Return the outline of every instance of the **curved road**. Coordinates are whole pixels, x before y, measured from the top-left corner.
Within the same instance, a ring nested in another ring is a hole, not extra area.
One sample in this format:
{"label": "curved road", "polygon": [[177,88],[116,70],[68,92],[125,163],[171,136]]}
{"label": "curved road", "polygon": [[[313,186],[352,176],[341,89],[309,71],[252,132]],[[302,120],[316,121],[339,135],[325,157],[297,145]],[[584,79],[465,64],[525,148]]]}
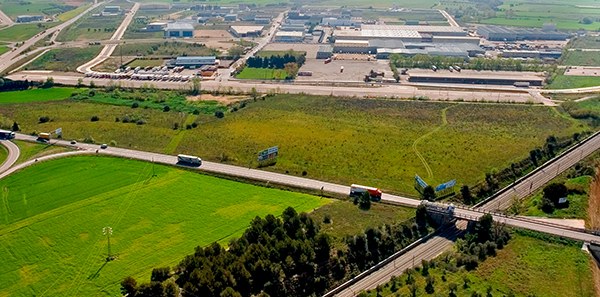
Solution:
{"label": "curved road", "polygon": [[6,160],[4,161],[0,167],[0,173],[2,173],[6,171],[16,162],[20,155],[20,151],[18,146],[12,142],[8,140],[0,140],[0,143],[8,149],[8,156]]}

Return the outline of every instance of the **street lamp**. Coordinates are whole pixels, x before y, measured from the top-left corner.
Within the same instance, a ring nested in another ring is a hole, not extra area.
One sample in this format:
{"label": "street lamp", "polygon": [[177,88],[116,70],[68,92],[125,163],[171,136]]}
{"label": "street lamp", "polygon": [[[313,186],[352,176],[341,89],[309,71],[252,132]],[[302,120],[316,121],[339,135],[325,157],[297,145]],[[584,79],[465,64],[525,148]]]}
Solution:
{"label": "street lamp", "polygon": [[112,228],[107,226],[103,228],[103,235],[105,235],[107,236],[108,246],[108,252],[107,261],[110,261],[112,257],[111,256],[110,239],[110,235],[112,235]]}

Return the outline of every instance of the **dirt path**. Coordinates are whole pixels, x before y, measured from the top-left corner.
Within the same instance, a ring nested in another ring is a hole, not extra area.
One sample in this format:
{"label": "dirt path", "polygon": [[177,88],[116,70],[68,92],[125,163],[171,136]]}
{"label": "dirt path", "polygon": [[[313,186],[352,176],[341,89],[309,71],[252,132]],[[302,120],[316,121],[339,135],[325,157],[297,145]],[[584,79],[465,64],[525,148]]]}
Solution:
{"label": "dirt path", "polygon": [[442,114],[442,125],[439,126],[433,130],[423,135],[414,141],[413,145],[412,146],[413,150],[416,154],[423,164],[427,172],[428,176],[428,178],[432,178],[433,174],[432,170],[425,159],[419,151],[417,147],[420,141],[437,132],[441,129],[445,127],[447,124],[447,118],[446,114],[447,110],[451,107],[447,107],[447,108],[442,109],[441,116]]}

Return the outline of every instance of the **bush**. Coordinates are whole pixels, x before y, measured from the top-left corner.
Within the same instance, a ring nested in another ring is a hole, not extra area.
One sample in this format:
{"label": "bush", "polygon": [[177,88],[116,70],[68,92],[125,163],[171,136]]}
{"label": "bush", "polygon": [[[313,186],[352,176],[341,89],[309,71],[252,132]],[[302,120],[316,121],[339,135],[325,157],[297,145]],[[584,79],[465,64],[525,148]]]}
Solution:
{"label": "bush", "polygon": [[549,200],[556,205],[558,202],[560,198],[567,197],[568,194],[568,190],[566,186],[562,183],[552,183],[543,188],[544,197]]}
{"label": "bush", "polygon": [[329,214],[326,214],[323,219],[323,223],[330,224],[331,222],[331,218]]}
{"label": "bush", "polygon": [[194,115],[199,115],[200,111],[197,109],[196,108],[193,112]]}
{"label": "bush", "polygon": [[115,140],[111,140],[108,144],[108,146],[115,147],[117,146],[117,142]]}
{"label": "bush", "polygon": [[170,108],[167,104],[163,109],[164,112],[169,112],[170,110]]}
{"label": "bush", "polygon": [[142,119],[139,119],[136,123],[137,125],[141,125],[146,124],[146,120]]}
{"label": "bush", "polygon": [[99,121],[99,118],[96,116],[92,116],[91,119],[92,123],[93,122]]}
{"label": "bush", "polygon": [[42,117],[39,118],[39,123],[45,123],[50,121],[50,118],[46,116]]}
{"label": "bush", "polygon": [[224,115],[223,111],[220,110],[216,110],[215,112],[215,116],[218,118],[223,118],[224,116]]}
{"label": "bush", "polygon": [[152,271],[151,277],[151,281],[163,282],[164,281],[169,278],[170,268],[168,267],[165,267],[161,268],[154,268]]}
{"label": "bush", "polygon": [[95,91],[94,90],[90,90],[89,94],[87,95],[90,97],[94,97],[95,95]]}
{"label": "bush", "polygon": [[129,123],[130,121],[131,120],[127,117],[124,117],[122,121],[124,123]]}
{"label": "bush", "polygon": [[187,124],[186,127],[187,131],[188,130],[192,129],[192,125],[191,124]]}
{"label": "bush", "polygon": [[87,138],[86,137],[83,141],[84,143],[93,144],[95,143],[95,140],[91,137]]}
{"label": "bush", "polygon": [[134,108],[138,108],[139,107],[139,103],[136,101],[134,102],[133,103],[131,107]]}
{"label": "bush", "polygon": [[175,130],[179,129],[179,124],[178,123],[174,123],[173,126],[173,130]]}
{"label": "bush", "polygon": [[195,128],[199,125],[195,122],[191,124],[193,128]]}
{"label": "bush", "polygon": [[547,213],[551,213],[554,211],[555,207],[553,202],[548,199],[544,197],[542,197],[542,198],[539,204],[538,203],[538,208],[542,210],[543,212]]}

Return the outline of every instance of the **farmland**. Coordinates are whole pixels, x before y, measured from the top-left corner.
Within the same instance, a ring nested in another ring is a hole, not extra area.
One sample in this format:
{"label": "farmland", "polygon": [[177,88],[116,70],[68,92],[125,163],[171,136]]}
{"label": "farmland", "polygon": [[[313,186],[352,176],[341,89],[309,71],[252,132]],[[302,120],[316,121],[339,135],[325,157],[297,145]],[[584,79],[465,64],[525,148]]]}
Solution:
{"label": "farmland", "polygon": [[[312,96],[280,95],[253,102],[236,112],[227,113],[222,120],[212,115],[191,115],[180,112],[99,104],[83,100],[50,101],[33,104],[22,103],[0,106],[0,113],[18,122],[23,132],[48,131],[62,127],[65,138],[82,140],[88,137],[104,144],[113,140],[121,147],[163,152],[170,145],[169,153],[193,153],[205,159],[246,166],[255,160],[257,151],[277,145],[281,149],[277,164],[266,169],[296,175],[306,171],[307,177],[345,184],[359,183],[380,187],[385,190],[414,194],[413,183],[414,175],[419,174],[430,184],[439,184],[458,177],[458,184],[472,185],[483,179],[486,173],[500,170],[529,155],[530,150],[543,144],[548,135],[567,136],[586,128],[582,124],[563,118],[551,109],[539,106],[513,105],[450,104],[446,103],[333,98]],[[189,116],[194,117],[190,121],[198,123],[198,128],[185,131],[181,136],[173,127],[176,122],[182,130]],[[432,173],[430,177],[424,164],[417,156],[415,149],[423,156]],[[143,120],[143,124],[122,123],[124,118]],[[447,125],[442,126],[442,112],[446,108]],[[47,123],[38,123],[41,116],[48,116],[51,120]],[[99,116],[99,122],[90,122],[91,116]],[[421,137],[441,126],[435,133]],[[176,134],[178,139],[171,145],[171,140]],[[115,100],[109,94],[105,100]],[[414,146],[418,138],[422,139]]]}
{"label": "farmland", "polygon": [[19,103],[39,101],[57,100],[62,99],[69,98],[74,90],[76,89],[72,88],[53,88],[49,89],[37,89],[21,91],[0,92],[0,104],[15,103]]}
{"label": "farmland", "polygon": [[560,74],[553,79],[552,83],[548,85],[548,89],[561,89],[580,88],[591,87],[600,85],[600,77],[575,76],[571,76]]}
{"label": "farmland", "polygon": [[64,71],[66,72],[71,71],[75,71],[77,67],[85,63],[93,58],[100,53],[102,47],[96,46],[95,47],[75,48],[54,49],[47,52],[43,55],[24,67],[24,70],[45,70]]}
{"label": "farmland", "polygon": [[[435,294],[448,297],[450,284],[457,284],[456,296],[464,297],[475,296],[472,292],[478,292],[481,296],[485,296],[487,289],[491,288],[491,296],[507,296],[511,293],[518,297],[531,296],[566,297],[573,297],[577,296],[590,297],[594,296],[593,284],[589,261],[593,261],[586,252],[581,250],[580,244],[568,241],[564,242],[557,238],[526,231],[517,231],[507,246],[498,251],[497,256],[488,258],[474,270],[468,272],[463,268],[455,272],[447,271],[440,267],[429,269],[429,274],[435,278]],[[402,275],[397,293],[391,295],[390,286],[386,285],[381,296],[410,296],[409,286],[405,283],[406,275]],[[415,277],[419,296],[425,295],[425,277],[418,272]],[[373,297],[377,295],[374,290],[366,296]],[[468,286],[464,286],[465,277],[469,282]],[[440,266],[446,265],[440,258]]]}
{"label": "farmland", "polygon": [[[33,293],[48,296],[90,296],[94,295],[113,296],[119,293],[119,283],[123,277],[132,276],[141,281],[148,281],[149,271],[154,267],[177,264],[183,256],[192,252],[194,247],[207,245],[215,241],[223,243],[240,234],[254,217],[280,213],[290,205],[301,211],[307,211],[327,203],[328,200],[308,195],[259,187],[210,177],[170,167],[129,160],[98,157],[75,157],[42,163],[23,170],[1,181],[0,185],[4,190],[4,206],[0,212],[0,248],[6,256],[0,269],[0,294],[27,295]],[[111,226],[114,231],[111,241],[112,252],[117,255],[117,260],[105,262],[107,247],[101,232],[104,226]],[[35,265],[26,260],[36,256]],[[45,197],[53,197],[50,202]]]}
{"label": "farmland", "polygon": [[124,18],[122,15],[99,16],[93,17],[90,12],[89,14],[83,17],[72,25],[66,28],[59,33],[57,40],[61,42],[68,41],[96,41],[108,39],[112,36]]}
{"label": "farmland", "polygon": [[36,24],[20,24],[1,30],[0,41],[10,41],[14,42],[27,40],[35,35],[40,32],[41,32],[47,28],[57,25],[57,23],[45,23],[41,28]]}
{"label": "farmland", "polygon": [[91,6],[88,4],[77,8],[63,13],[57,16],[58,19],[63,22],[68,20],[76,16]]}
{"label": "farmland", "polygon": [[8,155],[8,151],[5,146],[1,146],[0,149],[0,164],[1,164],[7,159]]}
{"label": "farmland", "polygon": [[122,44],[118,45],[113,53],[113,56],[117,56],[121,55],[128,56],[150,56],[154,55],[163,56],[199,56],[214,55],[213,50],[210,48],[196,43],[170,42],[165,41],[160,43],[136,43]]}
{"label": "farmland", "polygon": [[236,77],[240,79],[286,79],[287,73],[282,69],[259,68],[255,68],[245,67]]}
{"label": "farmland", "polygon": [[600,66],[600,54],[597,52],[572,51],[571,51],[566,54],[566,59],[563,60],[561,64],[563,65],[576,66]]}
{"label": "farmland", "polygon": [[34,143],[16,140],[10,140],[19,146],[20,154],[16,164],[21,163],[31,159],[49,155],[63,152],[72,151],[72,148],[51,145],[39,143]]}

